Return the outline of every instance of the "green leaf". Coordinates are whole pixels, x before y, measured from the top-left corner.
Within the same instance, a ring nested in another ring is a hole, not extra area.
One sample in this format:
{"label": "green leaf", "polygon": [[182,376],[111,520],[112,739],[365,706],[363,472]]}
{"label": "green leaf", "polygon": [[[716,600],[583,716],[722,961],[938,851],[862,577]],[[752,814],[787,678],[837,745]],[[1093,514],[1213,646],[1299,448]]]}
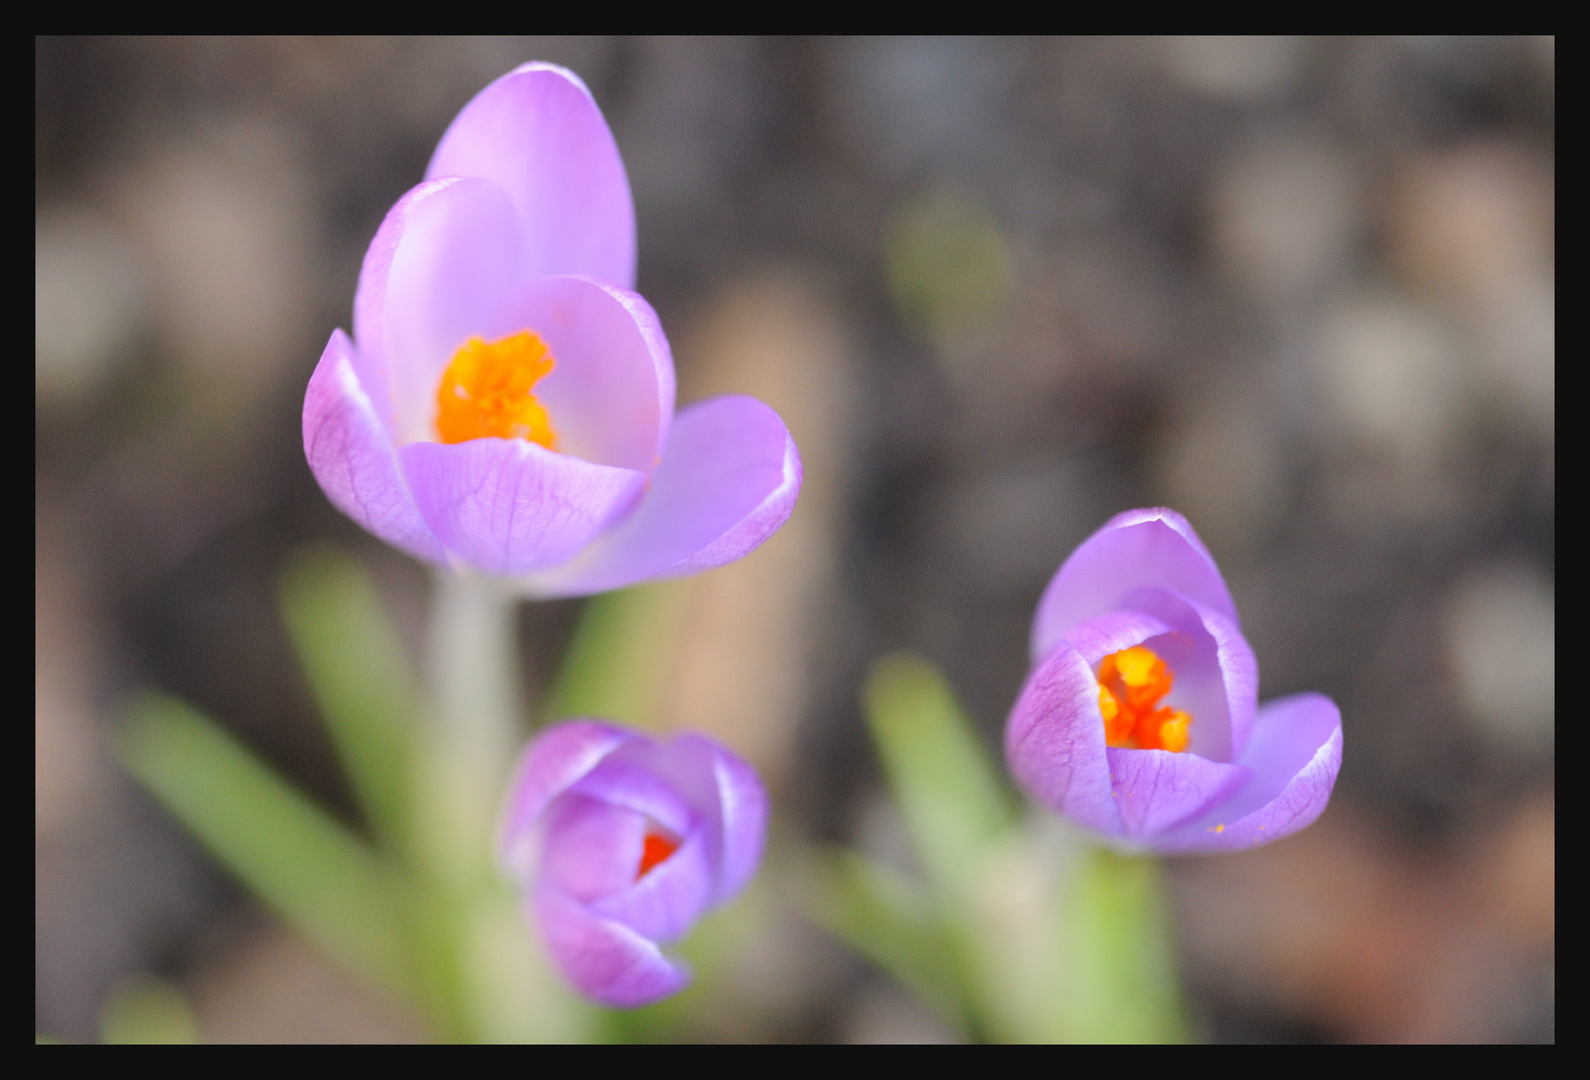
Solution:
{"label": "green leaf", "polygon": [[121,983],[109,997],[100,1014],[100,1041],[105,1044],[194,1044],[200,1042],[198,1025],[185,995],[169,982],[149,976],[136,976]]}
{"label": "green leaf", "polygon": [[1185,1038],[1174,966],[1167,907],[1158,862],[1150,857],[1122,855],[1099,847],[1083,854],[1074,867],[1058,912],[1067,1029],[1074,1041],[1121,1043],[1174,1042]]}
{"label": "green leaf", "polygon": [[688,596],[688,581],[667,581],[607,593],[587,600],[560,672],[543,714],[548,722],[575,716],[599,716],[650,729],[658,725],[663,693]]}
{"label": "green leaf", "polygon": [[354,973],[381,988],[411,997],[414,989],[412,962],[405,930],[406,892],[397,876],[368,847],[208,719],[178,700],[148,693],[132,703],[120,740],[120,756],[124,764],[224,865],[295,928]]}
{"label": "green leaf", "polygon": [[1013,814],[1003,790],[979,740],[941,675],[929,662],[910,654],[893,654],[875,663],[865,690],[866,715],[891,788],[926,869],[949,903],[958,903],[988,851],[1013,825]]}
{"label": "green leaf", "polygon": [[955,947],[931,898],[922,888],[895,871],[844,848],[819,855],[814,867],[810,915],[820,924],[855,947],[896,978],[959,1030],[966,1026],[966,1006],[958,973]]}
{"label": "green leaf", "polygon": [[409,664],[365,570],[355,558],[330,548],[317,546],[301,550],[289,562],[278,592],[281,614],[354,791],[376,838],[395,851],[406,847],[410,823],[409,796],[418,698],[409,673]]}

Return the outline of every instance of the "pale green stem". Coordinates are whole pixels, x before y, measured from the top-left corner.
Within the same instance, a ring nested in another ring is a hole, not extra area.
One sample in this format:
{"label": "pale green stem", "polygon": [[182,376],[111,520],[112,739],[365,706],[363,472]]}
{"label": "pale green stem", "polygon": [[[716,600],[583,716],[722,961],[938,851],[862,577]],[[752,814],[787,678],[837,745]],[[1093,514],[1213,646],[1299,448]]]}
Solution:
{"label": "pale green stem", "polygon": [[419,827],[425,835],[426,861],[441,877],[459,883],[490,871],[490,840],[507,776],[522,737],[522,713],[515,639],[517,598],[493,579],[443,570],[436,575],[428,637],[428,720],[422,759],[427,791]]}
{"label": "pale green stem", "polygon": [[485,773],[481,780],[501,782],[522,733],[522,708],[515,637],[518,598],[492,578],[445,571],[437,573],[429,633],[430,683],[435,722],[440,732],[477,759]]}

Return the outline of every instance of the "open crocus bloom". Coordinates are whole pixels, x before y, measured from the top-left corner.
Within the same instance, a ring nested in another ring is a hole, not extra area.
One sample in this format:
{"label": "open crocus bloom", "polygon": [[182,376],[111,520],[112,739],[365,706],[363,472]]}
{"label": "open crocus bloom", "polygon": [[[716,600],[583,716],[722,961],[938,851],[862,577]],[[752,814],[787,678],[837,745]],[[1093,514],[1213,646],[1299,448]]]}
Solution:
{"label": "open crocus bloom", "polygon": [[1342,741],[1339,710],[1327,697],[1303,693],[1257,706],[1258,669],[1225,583],[1207,550],[1183,517],[1165,508],[1120,513],[1080,546],[1059,569],[1039,602],[1032,633],[1033,669],[1006,724],[1006,755],[1015,777],[1038,800],[1123,847],[1177,853],[1243,850],[1280,838],[1310,825],[1325,807],[1340,767]]}
{"label": "open crocus bloom", "polygon": [[683,936],[705,911],[730,899],[748,883],[760,861],[767,820],[767,796],[753,768],[705,736],[684,735],[665,744],[598,721],[577,720],[558,724],[541,733],[526,750],[513,781],[499,839],[499,859],[526,894],[554,964],[579,991],[600,1003],[619,1008],[638,1007],[674,993],[689,982],[689,972],[659,948]]}
{"label": "open crocus bloom", "polygon": [[547,64],[527,64],[490,85],[465,107],[443,136],[422,182],[392,207],[366,253],[354,304],[354,338],[334,331],[308,387],[302,419],[306,457],[329,499],[367,530],[417,557],[512,579],[531,596],[584,595],[654,578],[692,573],[739,559],[778,529],[791,513],[802,480],[799,455],[778,414],[754,399],[732,396],[706,400],[674,415],[675,377],[669,344],[651,307],[634,291],[635,231],[632,197],[614,139],[587,89],[574,74]]}

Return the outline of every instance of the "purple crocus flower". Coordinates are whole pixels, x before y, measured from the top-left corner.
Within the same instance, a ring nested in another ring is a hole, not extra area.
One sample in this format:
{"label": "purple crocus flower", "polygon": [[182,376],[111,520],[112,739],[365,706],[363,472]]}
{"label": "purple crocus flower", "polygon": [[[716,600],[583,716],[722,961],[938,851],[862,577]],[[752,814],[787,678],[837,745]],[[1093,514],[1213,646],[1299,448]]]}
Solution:
{"label": "purple crocus flower", "polygon": [[767,819],[768,801],[758,776],[749,765],[716,742],[698,735],[684,735],[665,743],[594,720],[574,720],[551,726],[532,741],[516,770],[499,839],[499,860],[526,894],[554,963],[580,993],[615,1008],[635,1008],[668,996],[689,983],[689,971],[659,948],[682,937],[705,911],[730,899],[746,885],[760,862]]}
{"label": "purple crocus flower", "polygon": [[1118,514],[1073,552],[1048,584],[1035,615],[1031,645],[1034,666],[1006,724],[1006,757],[1016,778],[1036,799],[1123,847],[1170,853],[1232,851],[1255,847],[1298,831],[1314,821],[1327,803],[1340,766],[1342,741],[1339,709],[1327,697],[1307,692],[1257,705],[1258,664],[1242,633],[1230,594],[1209,552],[1183,517],[1165,508]]}
{"label": "purple crocus flower", "polygon": [[513,579],[523,593],[544,596],[585,595],[655,578],[694,573],[741,558],[779,528],[793,510],[802,477],[798,452],[778,414],[755,399],[725,395],[674,413],[675,377],[670,348],[653,309],[634,291],[636,221],[628,182],[614,139],[587,88],[571,71],[533,62],[490,84],[465,107],[442,137],[422,183],[401,198],[383,221],[365,257],[354,306],[354,337],[334,331],[307,389],[303,416],[304,451],[330,501],[370,532],[420,558]]}

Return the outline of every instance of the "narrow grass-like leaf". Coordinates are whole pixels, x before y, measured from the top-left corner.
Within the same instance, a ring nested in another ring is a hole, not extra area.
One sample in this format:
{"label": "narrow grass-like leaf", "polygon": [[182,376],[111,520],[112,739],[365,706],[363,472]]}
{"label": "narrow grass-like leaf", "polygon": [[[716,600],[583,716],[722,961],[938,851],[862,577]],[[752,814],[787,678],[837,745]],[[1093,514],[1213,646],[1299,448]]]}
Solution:
{"label": "narrow grass-like leaf", "polygon": [[1186,1037],[1179,1003],[1164,891],[1157,861],[1149,857],[1125,856],[1098,847],[1080,856],[1059,907],[1066,1027],[1074,1041],[1121,1043],[1174,1042]]}
{"label": "narrow grass-like leaf", "polygon": [[411,823],[408,817],[418,698],[409,673],[409,664],[365,570],[354,557],[327,547],[301,549],[289,562],[278,591],[281,614],[354,791],[376,837],[393,851],[405,848]]}
{"label": "narrow grass-like leaf", "polygon": [[291,925],[361,978],[381,988],[411,997],[414,972],[405,927],[406,893],[400,880],[375,853],[216,725],[181,701],[149,693],[133,703],[119,743],[123,763],[225,866]]}
{"label": "narrow grass-like leaf", "polygon": [[691,584],[687,581],[668,581],[607,593],[585,602],[576,630],[542,717],[548,722],[575,716],[598,716],[645,728],[657,727],[664,688]]}
{"label": "narrow grass-like leaf", "polygon": [[865,689],[866,715],[894,795],[919,854],[936,887],[952,898],[963,894],[989,848],[1013,825],[1013,813],[984,749],[942,677],[928,661],[906,654],[894,654],[876,662]]}
{"label": "narrow grass-like leaf", "polygon": [[819,855],[814,864],[811,915],[816,921],[863,953],[919,996],[956,1029],[965,1029],[967,1015],[954,945],[929,894],[899,873],[849,850],[841,849]]}

